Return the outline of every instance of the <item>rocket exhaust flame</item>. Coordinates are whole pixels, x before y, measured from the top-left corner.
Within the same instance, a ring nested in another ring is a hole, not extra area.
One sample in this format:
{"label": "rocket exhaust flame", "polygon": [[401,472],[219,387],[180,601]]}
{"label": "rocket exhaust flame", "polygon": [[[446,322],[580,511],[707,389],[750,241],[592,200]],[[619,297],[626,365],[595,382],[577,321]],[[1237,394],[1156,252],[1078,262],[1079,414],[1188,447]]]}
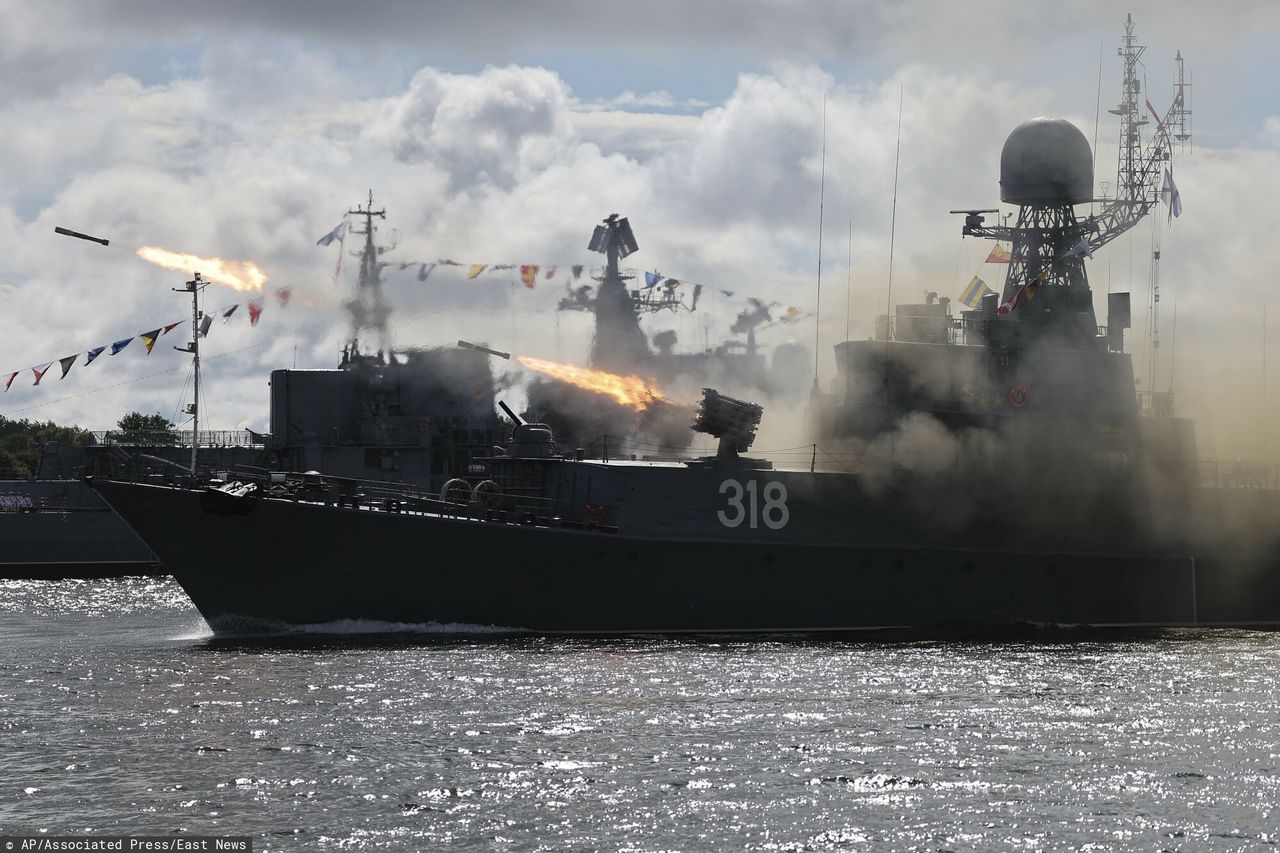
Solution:
{"label": "rocket exhaust flame", "polygon": [[623,376],[599,370],[571,365],[521,355],[516,357],[521,364],[530,369],[584,389],[609,396],[622,405],[641,410],[655,400],[670,402],[657,388],[637,376]]}
{"label": "rocket exhaust flame", "polygon": [[137,249],[136,254],[145,260],[168,269],[189,273],[199,272],[205,279],[229,286],[240,292],[260,292],[268,277],[252,262],[199,257],[195,255],[176,252],[153,246],[144,246]]}

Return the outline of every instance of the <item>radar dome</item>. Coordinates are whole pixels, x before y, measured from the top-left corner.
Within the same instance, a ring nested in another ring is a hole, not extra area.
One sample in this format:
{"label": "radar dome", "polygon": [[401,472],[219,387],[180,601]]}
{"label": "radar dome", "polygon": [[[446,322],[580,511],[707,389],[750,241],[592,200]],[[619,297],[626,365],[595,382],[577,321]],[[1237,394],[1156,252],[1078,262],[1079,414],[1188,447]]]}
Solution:
{"label": "radar dome", "polygon": [[1079,204],[1091,201],[1093,194],[1093,176],[1092,153],[1087,139],[1077,127],[1063,119],[1040,117],[1026,121],[1013,130],[1005,142],[1001,155],[1000,196],[1003,202],[1020,205],[1043,204]]}

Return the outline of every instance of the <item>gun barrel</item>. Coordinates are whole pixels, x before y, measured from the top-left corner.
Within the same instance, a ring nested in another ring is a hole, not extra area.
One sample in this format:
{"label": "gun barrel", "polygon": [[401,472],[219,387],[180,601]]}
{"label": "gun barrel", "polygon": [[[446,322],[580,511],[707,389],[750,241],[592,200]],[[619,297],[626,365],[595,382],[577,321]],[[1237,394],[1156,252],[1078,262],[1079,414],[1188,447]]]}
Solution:
{"label": "gun barrel", "polygon": [[523,423],[522,419],[517,416],[504,401],[499,400],[498,404],[507,415],[517,426]]}
{"label": "gun barrel", "polygon": [[463,340],[459,340],[457,344],[459,347],[482,352],[498,357],[509,360],[511,356],[510,353],[498,351],[490,348]]}
{"label": "gun barrel", "polygon": [[64,228],[59,226],[55,226],[55,233],[73,237],[93,242],[98,243],[104,246],[109,246],[109,239],[96,237],[69,229]]}

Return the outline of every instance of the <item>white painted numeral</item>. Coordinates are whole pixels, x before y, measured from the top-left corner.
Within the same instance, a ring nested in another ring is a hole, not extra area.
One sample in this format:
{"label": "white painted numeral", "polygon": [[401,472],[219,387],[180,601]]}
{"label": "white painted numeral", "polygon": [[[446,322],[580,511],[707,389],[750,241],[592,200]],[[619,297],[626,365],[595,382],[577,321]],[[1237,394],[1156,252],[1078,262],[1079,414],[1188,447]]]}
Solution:
{"label": "white painted numeral", "polygon": [[[716,513],[721,524],[729,528],[736,528],[746,520],[750,529],[757,529],[761,520],[768,529],[777,530],[786,526],[789,520],[789,510],[786,504],[788,495],[785,485],[777,481],[771,481],[765,484],[763,490],[764,507],[760,507],[759,481],[749,480],[745,485],[736,479],[726,479],[720,484],[719,493],[728,496],[727,501],[732,513],[721,510]],[[744,504],[743,497],[748,497],[748,502]]]}
{"label": "white painted numeral", "polygon": [[785,485],[777,481],[771,481],[764,487],[764,505],[762,518],[766,526],[775,531],[786,526],[789,520],[789,510],[786,504],[787,498],[787,491]]}
{"label": "white painted numeral", "polygon": [[728,499],[729,506],[736,510],[736,514],[732,518],[723,509],[717,513],[720,523],[724,526],[731,528],[736,528],[742,523],[746,516],[746,510],[742,502],[743,488],[741,483],[733,479],[726,479],[721,484],[719,490],[720,495],[732,491],[733,493]]}

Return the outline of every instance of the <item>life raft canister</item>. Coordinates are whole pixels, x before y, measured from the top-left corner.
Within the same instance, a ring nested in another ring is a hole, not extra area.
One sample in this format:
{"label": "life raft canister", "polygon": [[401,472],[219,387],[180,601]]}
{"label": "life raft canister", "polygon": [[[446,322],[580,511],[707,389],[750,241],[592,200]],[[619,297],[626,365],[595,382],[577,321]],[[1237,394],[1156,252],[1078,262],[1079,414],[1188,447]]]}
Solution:
{"label": "life raft canister", "polygon": [[1012,407],[1020,409],[1025,407],[1029,401],[1029,396],[1027,391],[1020,386],[1014,386],[1009,389],[1007,396],[1008,401]]}

